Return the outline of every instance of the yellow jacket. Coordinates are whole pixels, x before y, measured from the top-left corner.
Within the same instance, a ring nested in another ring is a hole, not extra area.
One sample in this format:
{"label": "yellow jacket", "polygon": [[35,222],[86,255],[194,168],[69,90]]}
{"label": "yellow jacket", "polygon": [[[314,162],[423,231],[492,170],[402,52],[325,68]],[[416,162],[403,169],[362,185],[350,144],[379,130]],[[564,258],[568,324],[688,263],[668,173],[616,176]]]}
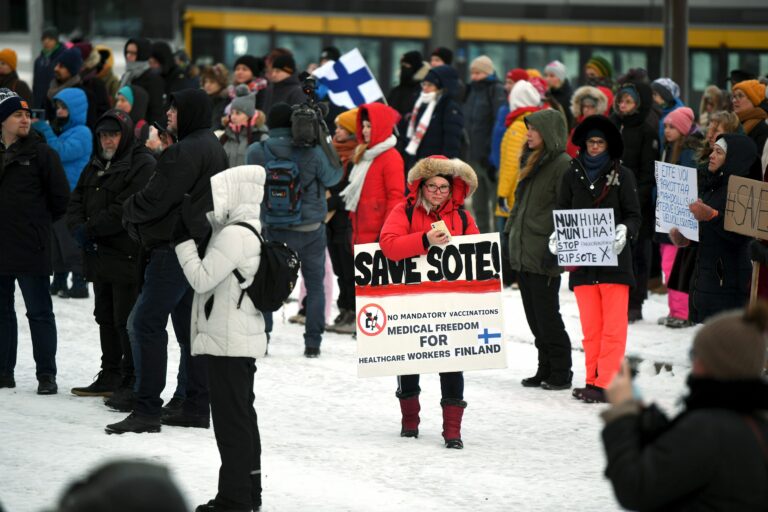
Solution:
{"label": "yellow jacket", "polygon": [[[520,161],[528,130],[523,118],[531,114],[531,111],[524,111],[510,124],[505,133],[502,140],[500,154],[500,163],[498,176],[497,197],[506,197],[511,212],[514,202],[520,167]],[[495,216],[508,217],[509,213],[503,211],[497,204]]]}

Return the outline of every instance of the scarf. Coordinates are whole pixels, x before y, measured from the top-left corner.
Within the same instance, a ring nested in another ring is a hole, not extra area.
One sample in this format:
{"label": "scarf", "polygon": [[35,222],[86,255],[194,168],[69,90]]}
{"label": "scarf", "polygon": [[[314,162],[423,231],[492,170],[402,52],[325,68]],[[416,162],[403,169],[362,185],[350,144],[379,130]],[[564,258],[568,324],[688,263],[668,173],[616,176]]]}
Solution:
{"label": "scarf", "polygon": [[580,155],[580,158],[588,178],[592,184],[600,177],[601,170],[602,171],[606,164],[610,159],[609,151],[605,151],[597,156],[592,157],[586,151]]}
{"label": "scarf", "polygon": [[762,108],[754,107],[748,110],[740,112],[737,116],[742,124],[745,132],[747,135],[759,124],[764,122],[768,118],[768,114]]}
{"label": "scarf", "polygon": [[60,83],[54,78],[51,82],[47,95],[48,99],[53,100],[53,97],[61,91],[67,88],[77,87],[81,82],[80,74],[78,74],[71,77],[64,82]]}
{"label": "scarf", "polygon": [[[428,128],[437,102],[437,92],[427,93],[422,92],[417,101],[412,112],[411,117],[407,131],[407,136],[410,140],[405,152],[411,155],[415,155],[422,140],[424,135]],[[417,125],[416,120],[419,111],[423,104],[427,105]]]}
{"label": "scarf", "polygon": [[149,69],[149,61],[134,61],[132,62],[126,62],[126,70],[121,78],[118,89],[122,87],[131,83]]}
{"label": "scarf", "polygon": [[396,146],[397,139],[395,135],[390,135],[387,139],[373,147],[366,150],[359,161],[350,172],[349,179],[349,183],[339,195],[344,199],[346,209],[351,212],[355,212],[360,199],[362,189],[368,171],[375,158],[384,152]]}

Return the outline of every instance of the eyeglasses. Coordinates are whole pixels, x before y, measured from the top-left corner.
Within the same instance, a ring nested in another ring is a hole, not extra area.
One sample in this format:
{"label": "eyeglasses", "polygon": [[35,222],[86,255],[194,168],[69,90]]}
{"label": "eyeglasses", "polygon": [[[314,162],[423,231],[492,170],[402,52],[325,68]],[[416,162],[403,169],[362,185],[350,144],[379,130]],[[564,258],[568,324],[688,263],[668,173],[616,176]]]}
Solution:
{"label": "eyeglasses", "polygon": [[450,185],[440,185],[440,186],[433,184],[428,184],[424,186],[429,192],[434,193],[438,192],[443,193],[447,193],[450,189]]}
{"label": "eyeglasses", "polygon": [[739,91],[735,92],[732,97],[735,100],[742,100],[747,98],[747,97],[743,92]]}
{"label": "eyeglasses", "polygon": [[592,146],[605,146],[607,142],[603,139],[590,139],[586,141],[586,144]]}
{"label": "eyeglasses", "polygon": [[126,56],[131,55],[138,55],[138,52],[134,51],[130,51],[128,50],[124,52]]}

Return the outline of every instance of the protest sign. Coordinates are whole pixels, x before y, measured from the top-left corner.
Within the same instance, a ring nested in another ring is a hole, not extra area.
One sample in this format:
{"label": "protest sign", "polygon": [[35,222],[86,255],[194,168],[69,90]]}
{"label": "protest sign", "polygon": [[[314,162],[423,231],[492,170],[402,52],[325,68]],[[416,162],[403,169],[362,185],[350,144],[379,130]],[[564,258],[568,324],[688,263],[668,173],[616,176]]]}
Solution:
{"label": "protest sign", "polygon": [[731,176],[728,183],[728,192],[724,220],[724,226],[726,230],[765,240],[768,239],[768,183],[736,176]]}
{"label": "protest sign", "polygon": [[449,244],[430,247],[428,254],[395,262],[385,258],[378,244],[355,245],[355,280],[358,357],[358,377],[370,377],[475,370],[506,367],[506,349],[503,340],[501,261],[499,233],[481,235],[455,236]]}
{"label": "protest sign", "polygon": [[554,210],[553,214],[557,239],[557,248],[558,266],[618,266],[618,260],[613,248],[615,233],[614,213],[612,208],[593,209]]}
{"label": "protest sign", "polygon": [[698,223],[689,209],[689,205],[697,200],[698,196],[697,179],[697,169],[655,161],[655,175],[657,187],[657,196],[655,222],[656,226],[655,231],[667,234],[673,228],[677,228],[688,240],[699,241]]}

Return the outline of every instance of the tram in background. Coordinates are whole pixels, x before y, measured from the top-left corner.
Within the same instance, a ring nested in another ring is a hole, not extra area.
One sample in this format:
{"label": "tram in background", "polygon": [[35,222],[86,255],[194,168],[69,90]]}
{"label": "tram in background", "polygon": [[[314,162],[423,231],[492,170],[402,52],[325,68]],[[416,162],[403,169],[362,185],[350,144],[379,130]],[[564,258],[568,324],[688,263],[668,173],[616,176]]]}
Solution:
{"label": "tram in background", "polygon": [[[358,47],[385,90],[396,83],[400,56],[408,50],[421,50],[428,59],[432,31],[431,21],[428,17],[365,14],[305,13],[218,8],[188,8],[183,15],[184,37],[188,50],[194,59],[205,63],[222,61],[230,67],[241,54],[265,55],[273,47],[286,47],[294,52],[299,70],[318,60],[321,48],[332,44],[344,52]],[[609,59],[618,74],[634,67],[644,67],[652,77],[660,77],[663,34],[660,24],[608,21],[604,11],[600,21],[536,20],[505,20],[505,4],[498,4],[497,13],[491,18],[459,17],[454,64],[468,74],[468,62],[484,53],[492,58],[500,74],[515,67],[543,69],[550,60],[558,59],[566,65],[572,84],[582,83],[583,66],[594,53]],[[768,75],[768,32],[762,27],[753,27],[740,23],[731,23],[730,27],[692,24],[689,28],[690,67],[689,104],[696,106],[705,87],[712,84],[725,87],[729,69],[744,69],[760,75]]]}

